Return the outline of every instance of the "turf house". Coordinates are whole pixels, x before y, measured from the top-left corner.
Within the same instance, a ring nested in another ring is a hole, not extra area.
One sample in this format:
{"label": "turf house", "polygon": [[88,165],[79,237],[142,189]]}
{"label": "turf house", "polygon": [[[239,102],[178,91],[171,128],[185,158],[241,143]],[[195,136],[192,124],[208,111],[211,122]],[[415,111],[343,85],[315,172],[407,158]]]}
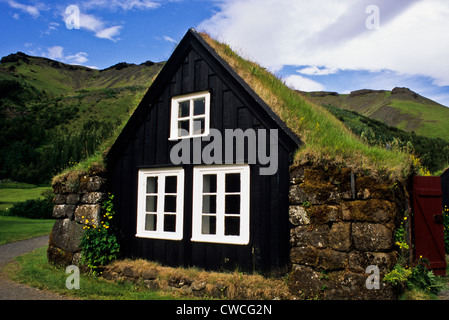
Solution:
{"label": "turf house", "polygon": [[[196,31],[190,30],[174,51],[108,154],[109,181],[119,204],[120,227],[124,236],[123,249],[127,255],[145,258],[173,266],[198,266],[210,269],[239,267],[246,270],[267,270],[286,266],[289,254],[288,195],[289,169],[294,151],[300,146],[300,140],[203,39]],[[270,165],[277,167],[274,173],[262,175],[268,167],[260,161],[260,146],[264,149],[263,155],[277,156]],[[269,129],[277,129],[276,151]],[[175,163],[181,156],[185,158],[181,163]]]}
{"label": "turf house", "polygon": [[108,192],[114,195],[115,216],[122,255],[129,258],[141,258],[172,267],[196,267],[207,270],[236,270],[267,275],[288,275],[288,292],[300,298],[347,299],[394,299],[397,293],[392,286],[379,280],[394,268],[400,255],[408,259],[414,252],[397,248],[396,230],[400,227],[405,229],[404,242],[412,242],[411,225],[404,217],[410,214],[408,192],[410,177],[415,169],[409,155],[399,150],[388,150],[380,146],[369,146],[351,132],[324,108],[311,102],[262,67],[241,57],[227,45],[219,42],[191,28],[177,46],[113,144],[105,154],[103,170],[90,169],[64,173],[53,179],[53,188],[56,195],[53,216],[58,219],[50,237],[48,260],[72,264],[79,259],[79,244],[67,239],[79,239],[86,217],[96,219],[101,212],[100,199]]}

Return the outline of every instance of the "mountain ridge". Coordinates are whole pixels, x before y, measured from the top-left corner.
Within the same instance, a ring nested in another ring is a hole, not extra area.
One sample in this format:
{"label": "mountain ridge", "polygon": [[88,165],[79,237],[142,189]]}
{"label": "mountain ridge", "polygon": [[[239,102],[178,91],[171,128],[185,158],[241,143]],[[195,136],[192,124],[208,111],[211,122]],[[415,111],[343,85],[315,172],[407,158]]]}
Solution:
{"label": "mountain ridge", "polygon": [[68,64],[47,58],[30,56],[19,52],[0,59],[0,179],[8,178],[23,182],[42,183],[49,181],[54,174],[80,161],[97,153],[100,145],[113,138],[114,134],[125,124],[163,66],[164,62],[155,63],[148,60],[138,65],[121,62],[102,70]]}
{"label": "mountain ridge", "polygon": [[311,92],[297,91],[302,95],[314,102],[325,106],[330,105],[343,109],[356,112],[364,116],[386,123],[387,125],[428,137],[433,138],[441,138],[445,140],[449,140],[449,108],[441,104],[423,96],[405,87],[396,87],[391,90],[380,90],[362,89],[350,92],[349,94],[340,94],[336,92],[331,92],[321,91]]}
{"label": "mountain ridge", "polygon": [[[134,64],[122,62],[101,70],[78,65],[67,64],[62,62],[43,57],[37,57],[28,55],[20,52],[0,58],[0,72],[3,78],[10,79],[21,79],[34,86],[39,89],[44,89],[48,92],[54,94],[65,94],[78,91],[82,89],[87,90],[91,89],[120,88],[130,86],[136,86],[147,87],[152,76],[147,76],[150,69],[155,67],[160,69],[165,62],[158,62],[146,61],[140,64]],[[44,74],[46,79],[41,79],[38,74]]]}

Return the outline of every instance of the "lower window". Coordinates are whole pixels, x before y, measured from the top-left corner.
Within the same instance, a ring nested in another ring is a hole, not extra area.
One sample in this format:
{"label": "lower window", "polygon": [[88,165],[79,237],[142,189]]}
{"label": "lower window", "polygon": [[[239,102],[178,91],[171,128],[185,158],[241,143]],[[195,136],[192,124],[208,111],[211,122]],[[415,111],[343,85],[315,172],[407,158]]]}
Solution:
{"label": "lower window", "polygon": [[181,240],[183,236],[183,202],[184,172],[182,168],[171,168],[169,169],[143,169],[139,171],[138,194],[137,230],[136,237]]}
{"label": "lower window", "polygon": [[193,211],[192,241],[237,244],[249,244],[249,165],[221,165],[219,166],[194,167]]}

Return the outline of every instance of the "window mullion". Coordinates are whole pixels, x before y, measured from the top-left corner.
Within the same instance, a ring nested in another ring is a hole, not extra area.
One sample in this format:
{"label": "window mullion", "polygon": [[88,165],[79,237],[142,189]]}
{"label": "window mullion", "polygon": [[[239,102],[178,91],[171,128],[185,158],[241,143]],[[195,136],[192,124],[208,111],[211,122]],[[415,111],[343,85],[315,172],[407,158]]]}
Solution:
{"label": "window mullion", "polygon": [[216,208],[217,222],[217,236],[221,238],[222,237],[224,237],[224,219],[225,213],[224,215],[225,207],[225,174],[222,172],[218,172],[217,175],[217,198],[216,202],[217,202]]}
{"label": "window mullion", "polygon": [[160,175],[158,181],[159,182],[158,189],[157,211],[157,233],[159,234],[163,233],[164,212],[165,196],[165,180],[166,176],[164,175]]}
{"label": "window mullion", "polygon": [[146,203],[147,191],[146,193],[147,187],[147,177],[149,176],[141,174],[140,177],[142,179],[141,186],[138,187],[143,189],[139,192],[139,199],[143,199],[140,202],[138,210],[144,214],[137,215],[139,220],[138,222],[141,226],[137,232],[143,232],[145,231],[145,227],[146,211]]}

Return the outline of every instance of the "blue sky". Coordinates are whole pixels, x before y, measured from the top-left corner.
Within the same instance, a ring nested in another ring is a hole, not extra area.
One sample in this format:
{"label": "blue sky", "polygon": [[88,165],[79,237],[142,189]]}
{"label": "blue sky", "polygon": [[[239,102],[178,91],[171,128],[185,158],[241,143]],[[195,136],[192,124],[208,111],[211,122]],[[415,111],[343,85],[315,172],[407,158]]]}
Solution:
{"label": "blue sky", "polygon": [[[0,57],[19,51],[32,55],[43,56],[67,63],[76,64],[103,69],[119,62],[141,63],[147,60],[160,61],[168,59],[176,44],[190,27],[207,32],[216,38],[229,44],[242,55],[263,65],[283,79],[287,84],[299,90],[310,91],[324,90],[344,93],[363,88],[391,90],[395,86],[408,88],[449,107],[449,1],[445,0],[220,0],[72,0],[52,1],[30,0],[0,0],[0,28],[1,32]],[[71,4],[79,8],[79,29],[68,28],[66,22],[73,25],[73,11],[65,11]]]}

